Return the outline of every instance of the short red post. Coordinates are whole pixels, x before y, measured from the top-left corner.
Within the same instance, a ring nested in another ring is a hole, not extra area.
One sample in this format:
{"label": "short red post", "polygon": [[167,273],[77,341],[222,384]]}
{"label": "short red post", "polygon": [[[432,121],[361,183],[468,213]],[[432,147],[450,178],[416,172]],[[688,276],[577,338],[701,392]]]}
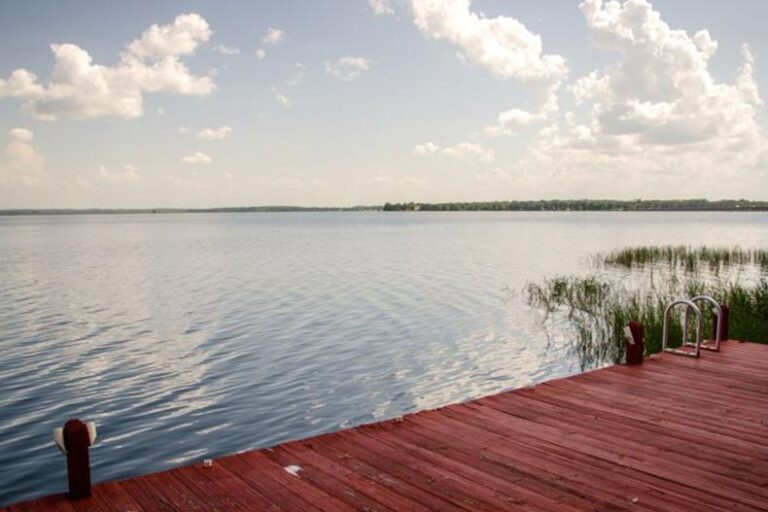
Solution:
{"label": "short red post", "polygon": [[644,328],[642,324],[638,322],[629,322],[626,340],[626,365],[637,365],[642,364],[644,352]]}
{"label": "short red post", "polygon": [[63,429],[64,444],[66,449],[69,490],[68,497],[73,500],[91,496],[91,481],[89,457],[90,436],[86,424],[78,419],[72,419],[67,421]]}
{"label": "short red post", "polygon": [[723,341],[729,339],[729,306],[724,304],[720,304],[722,317],[720,323],[720,340]]}

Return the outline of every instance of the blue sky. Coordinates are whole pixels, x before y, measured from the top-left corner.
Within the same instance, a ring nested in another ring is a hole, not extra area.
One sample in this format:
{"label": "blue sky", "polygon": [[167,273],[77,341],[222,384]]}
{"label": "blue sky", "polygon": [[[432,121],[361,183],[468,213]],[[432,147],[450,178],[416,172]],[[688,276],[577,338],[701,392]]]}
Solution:
{"label": "blue sky", "polygon": [[760,21],[768,18],[768,2],[732,2],[664,0],[598,1],[393,0],[176,2],[18,1],[0,2],[0,207],[127,207],[283,204],[320,205],[378,204],[387,201],[457,201],[579,197],[644,198],[689,197],[765,199],[768,184],[762,59],[768,46]]}

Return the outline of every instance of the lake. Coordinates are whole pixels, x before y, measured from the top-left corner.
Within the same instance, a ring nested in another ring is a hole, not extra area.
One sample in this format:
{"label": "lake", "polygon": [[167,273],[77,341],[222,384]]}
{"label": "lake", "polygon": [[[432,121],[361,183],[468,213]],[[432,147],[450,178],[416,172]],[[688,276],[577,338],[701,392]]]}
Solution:
{"label": "lake", "polygon": [[73,417],[96,421],[100,434],[91,455],[94,480],[114,479],[392,417],[567,375],[580,369],[568,340],[545,333],[539,312],[525,304],[524,284],[557,274],[587,272],[589,255],[626,246],[672,244],[768,247],[768,213],[473,212],[340,212],[332,213],[181,214],[0,217],[0,454],[0,505],[66,489],[65,459],[53,445],[52,430]]}

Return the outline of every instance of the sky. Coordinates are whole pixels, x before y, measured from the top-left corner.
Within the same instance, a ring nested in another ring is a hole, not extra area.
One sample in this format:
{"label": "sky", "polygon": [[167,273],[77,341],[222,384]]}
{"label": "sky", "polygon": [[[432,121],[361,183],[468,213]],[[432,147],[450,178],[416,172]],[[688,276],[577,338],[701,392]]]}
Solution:
{"label": "sky", "polygon": [[768,145],[764,99],[768,40],[762,21],[768,18],[768,2],[761,0],[539,0],[260,0],[131,2],[0,0],[0,208],[127,208],[271,205],[348,206],[410,201],[427,202],[575,198],[729,198],[768,199]]}

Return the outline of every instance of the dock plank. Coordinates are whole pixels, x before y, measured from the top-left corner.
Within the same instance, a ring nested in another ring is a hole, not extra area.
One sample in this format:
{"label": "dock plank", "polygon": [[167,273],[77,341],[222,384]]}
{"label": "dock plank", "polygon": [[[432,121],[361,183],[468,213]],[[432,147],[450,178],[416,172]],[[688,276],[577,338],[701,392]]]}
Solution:
{"label": "dock plank", "polygon": [[93,498],[70,502],[62,494],[8,506],[0,511],[109,512],[268,510],[273,512],[426,511],[432,510],[561,512],[592,511],[716,512],[722,510],[749,512],[768,511],[768,346],[728,340],[719,353],[703,352],[699,360],[661,353],[637,366],[615,366],[387,421],[217,459],[209,469],[199,463],[162,472],[94,486]]}

